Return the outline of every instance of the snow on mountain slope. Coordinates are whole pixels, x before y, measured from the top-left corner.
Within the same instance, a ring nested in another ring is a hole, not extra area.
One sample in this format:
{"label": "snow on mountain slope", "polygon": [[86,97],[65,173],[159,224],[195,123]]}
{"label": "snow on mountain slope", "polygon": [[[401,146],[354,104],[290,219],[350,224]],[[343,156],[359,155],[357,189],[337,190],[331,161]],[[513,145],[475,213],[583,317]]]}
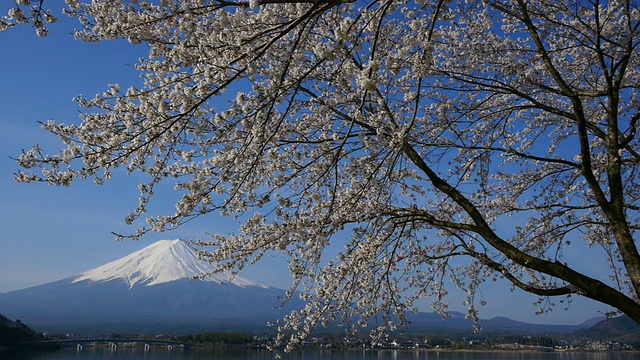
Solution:
{"label": "snow on mountain slope", "polygon": [[[103,282],[121,279],[127,283],[130,288],[138,284],[150,286],[174,281],[208,273],[214,269],[214,265],[198,259],[194,250],[181,240],[160,240],[140,250],[122,258],[83,273],[73,280],[73,283],[84,281],[97,282]],[[253,286],[268,288],[266,285],[237,275],[235,276],[228,272],[224,272],[206,277],[203,281],[211,281],[221,284],[234,284],[242,287]]]}

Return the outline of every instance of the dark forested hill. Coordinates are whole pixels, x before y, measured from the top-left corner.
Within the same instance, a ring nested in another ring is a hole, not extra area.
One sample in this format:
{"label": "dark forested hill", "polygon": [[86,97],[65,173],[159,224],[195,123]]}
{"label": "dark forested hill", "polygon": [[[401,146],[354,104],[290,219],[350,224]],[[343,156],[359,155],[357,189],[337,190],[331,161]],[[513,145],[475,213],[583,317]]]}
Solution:
{"label": "dark forested hill", "polygon": [[599,322],[588,329],[584,329],[577,332],[576,335],[581,338],[601,339],[603,340],[620,341],[628,343],[640,343],[640,325],[626,315],[613,318],[609,318]]}
{"label": "dark forested hill", "polygon": [[19,347],[21,343],[31,341],[43,340],[44,336],[36,332],[18,320],[14,321],[10,320],[4,316],[0,314],[0,347]]}

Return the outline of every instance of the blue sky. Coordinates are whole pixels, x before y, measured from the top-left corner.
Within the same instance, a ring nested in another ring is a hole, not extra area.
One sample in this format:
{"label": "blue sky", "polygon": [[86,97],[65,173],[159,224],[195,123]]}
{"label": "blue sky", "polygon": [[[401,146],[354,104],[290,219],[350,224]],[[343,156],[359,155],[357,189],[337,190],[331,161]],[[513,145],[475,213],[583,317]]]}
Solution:
{"label": "blue sky", "polygon": [[[78,182],[66,189],[42,184],[18,184],[13,181],[13,173],[19,169],[10,157],[17,157],[21,150],[37,144],[53,152],[60,146],[54,137],[41,130],[37,122],[52,119],[68,123],[78,121],[78,108],[71,98],[81,94],[88,97],[105,90],[110,83],[118,83],[123,88],[141,83],[132,64],[146,53],[145,45],[131,45],[126,42],[85,43],[74,40],[71,34],[75,21],[61,16],[61,21],[50,27],[51,33],[47,38],[38,38],[30,26],[22,26],[0,33],[3,55],[0,60],[0,223],[0,292],[11,291],[65,278],[119,258],[144,247],[157,240],[171,238],[196,238],[206,232],[227,232],[234,231],[235,223],[214,216],[203,218],[173,232],[148,235],[139,241],[115,242],[111,231],[126,233],[135,230],[123,224],[125,215],[137,205],[137,184],[135,179],[119,176],[102,186]],[[563,323],[574,324],[598,315],[604,307],[586,299],[576,299],[568,312],[561,305],[550,314],[535,316],[532,304],[537,297],[519,292],[511,292],[507,283],[486,287],[483,294],[489,305],[480,308],[480,317],[506,316],[519,320],[541,323]],[[286,287],[289,283],[284,262],[277,257],[258,264],[242,274],[273,286]],[[452,310],[465,310],[458,302],[451,305]],[[168,202],[164,205],[170,212],[174,205]]]}

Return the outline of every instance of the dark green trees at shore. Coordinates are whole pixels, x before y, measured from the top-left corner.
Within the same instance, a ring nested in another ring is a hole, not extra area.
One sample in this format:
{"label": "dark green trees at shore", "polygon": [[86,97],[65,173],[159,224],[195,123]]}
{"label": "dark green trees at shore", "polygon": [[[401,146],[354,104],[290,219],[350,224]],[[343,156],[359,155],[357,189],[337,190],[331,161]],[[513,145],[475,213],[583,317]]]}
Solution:
{"label": "dark green trees at shore", "polygon": [[252,345],[256,341],[253,335],[248,334],[221,332],[207,332],[207,333],[192,335],[190,334],[179,337],[178,340],[190,343],[191,345],[202,346],[241,346]]}

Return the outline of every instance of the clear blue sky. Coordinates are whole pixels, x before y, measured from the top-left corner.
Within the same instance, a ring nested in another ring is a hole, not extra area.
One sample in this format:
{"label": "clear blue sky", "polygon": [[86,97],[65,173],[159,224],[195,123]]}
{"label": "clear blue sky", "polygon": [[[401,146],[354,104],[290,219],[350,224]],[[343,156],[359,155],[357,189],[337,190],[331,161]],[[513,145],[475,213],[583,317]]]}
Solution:
{"label": "clear blue sky", "polygon": [[[65,278],[116,259],[142,248],[159,239],[174,238],[196,238],[206,232],[233,232],[235,224],[227,219],[209,217],[173,232],[149,235],[137,242],[131,241],[115,242],[111,231],[127,233],[135,230],[124,225],[124,217],[137,203],[137,182],[122,175],[102,186],[78,182],[68,188],[51,187],[45,184],[18,184],[13,181],[13,174],[19,167],[9,158],[18,156],[21,150],[37,144],[53,152],[59,145],[55,138],[40,129],[37,122],[52,119],[68,123],[78,121],[78,108],[71,98],[81,94],[88,97],[105,90],[108,83],[119,83],[122,88],[141,83],[132,64],[146,53],[145,45],[131,45],[126,42],[85,43],[74,40],[70,33],[76,21],[60,15],[61,20],[50,27],[51,33],[47,38],[38,38],[30,26],[22,26],[0,33],[3,54],[0,58],[0,244],[0,292],[11,291]],[[483,293],[489,304],[480,308],[480,317],[506,316],[519,320],[541,323],[563,323],[574,324],[598,315],[604,307],[585,299],[576,299],[568,312],[561,305],[549,314],[535,317],[533,304],[537,297],[519,292],[510,292],[507,284],[486,288]],[[276,258],[245,271],[243,275],[277,287],[287,287],[286,266],[280,259]],[[465,311],[461,305],[453,302],[450,309]],[[174,204],[166,202],[166,207],[170,212]]]}

